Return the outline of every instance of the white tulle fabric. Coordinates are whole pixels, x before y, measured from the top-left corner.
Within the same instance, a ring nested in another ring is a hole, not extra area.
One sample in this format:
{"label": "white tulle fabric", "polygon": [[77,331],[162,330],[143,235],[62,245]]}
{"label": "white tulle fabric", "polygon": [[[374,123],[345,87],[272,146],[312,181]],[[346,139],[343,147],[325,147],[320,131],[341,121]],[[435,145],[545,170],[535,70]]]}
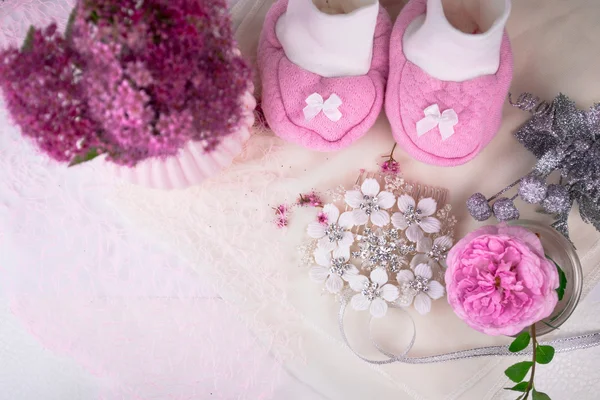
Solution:
{"label": "white tulle fabric", "polygon": [[[2,398],[18,400],[59,398],[116,400],[127,399],[266,399],[276,397],[281,383],[294,384],[237,315],[231,304],[223,300],[213,283],[197,273],[178,255],[144,239],[127,227],[111,199],[118,184],[100,160],[73,169],[59,165],[41,154],[11,124],[0,98],[0,296],[2,312],[9,307],[23,326],[51,352],[73,360],[96,377],[95,397],[80,395],[73,370],[49,371],[34,378],[26,389],[1,378]],[[0,1],[0,46],[21,44],[31,23],[42,26],[56,17],[62,30],[74,1],[63,0]],[[20,333],[2,320],[0,324],[0,346],[4,365],[13,365],[15,381],[23,381],[27,370],[41,371],[35,360],[23,358],[29,348],[14,348],[11,336]],[[64,397],[52,395],[62,390]],[[216,255],[213,264],[220,264]]]}
{"label": "white tulle fabric", "polygon": [[[102,165],[98,163],[68,169],[43,157],[8,124],[3,106],[0,101],[0,262],[2,270],[2,290],[10,301],[11,310],[44,346],[62,356],[69,356],[104,383],[98,390],[100,398],[108,400],[193,398],[213,393],[216,399],[254,399],[271,397],[281,381],[281,367],[258,342],[228,302],[224,301],[211,281],[199,275],[180,256],[143,239],[125,225],[118,211],[109,201],[117,184],[107,177]],[[197,249],[212,254],[211,265],[217,266],[224,262],[206,247]],[[25,399],[21,393],[3,393],[11,399]],[[3,349],[2,356],[8,358],[19,349]]]}

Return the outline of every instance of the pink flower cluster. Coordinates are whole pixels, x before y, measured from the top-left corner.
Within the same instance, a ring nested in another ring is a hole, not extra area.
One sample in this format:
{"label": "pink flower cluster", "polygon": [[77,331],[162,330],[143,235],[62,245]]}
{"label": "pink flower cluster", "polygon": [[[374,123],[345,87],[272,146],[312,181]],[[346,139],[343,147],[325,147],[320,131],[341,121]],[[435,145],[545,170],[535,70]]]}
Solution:
{"label": "pink flower cluster", "polygon": [[66,38],[57,33],[55,24],[45,29],[33,31],[23,50],[11,49],[0,53],[0,85],[12,117],[25,135],[33,138],[45,152],[58,161],[72,162],[76,156],[82,157],[91,150],[106,154],[111,161],[132,166],[145,158],[175,155],[188,140],[200,141],[209,152],[244,121],[242,97],[250,86],[250,70],[236,49],[225,0],[143,0],[79,0]]}
{"label": "pink flower cluster", "polygon": [[275,213],[275,223],[278,228],[284,228],[288,226],[289,222],[289,218],[291,214],[291,210],[289,206],[286,204],[280,204],[280,205],[275,208],[274,207]]}
{"label": "pink flower cluster", "polygon": [[[288,226],[290,218],[293,212],[293,207],[317,207],[315,208],[323,207],[323,202],[320,195],[315,190],[304,194],[300,194],[296,202],[290,205],[286,204],[281,204],[273,208],[275,212],[275,218],[274,223],[279,228],[284,228]],[[319,220],[328,218],[321,212],[319,215]]]}
{"label": "pink flower cluster", "polygon": [[57,32],[56,25],[52,25],[46,29],[31,31],[26,45],[27,49],[20,53],[18,49],[9,49],[0,54],[0,83],[6,102],[6,106],[16,124],[21,126],[23,134],[32,138],[41,149],[51,157],[59,161],[68,162],[78,154],[85,154],[89,149],[100,145],[96,132],[100,129],[96,121],[91,118],[87,105],[83,99],[83,92],[80,82],[82,72],[79,66],[85,64],[79,54],[67,45],[66,41]]}
{"label": "pink flower cluster", "polygon": [[323,202],[318,194],[314,191],[312,191],[312,192],[304,194],[300,194],[298,199],[295,204],[301,207],[323,207]]}
{"label": "pink flower cluster", "polygon": [[445,277],[449,302],[458,316],[474,329],[490,335],[514,335],[531,325],[547,317],[553,312],[558,300],[556,288],[560,285],[556,266],[545,257],[542,245],[538,237],[530,231],[522,227],[501,225],[495,226],[487,226],[471,233],[457,243],[448,254],[447,259],[448,266]]}
{"label": "pink flower cluster", "polygon": [[400,173],[400,168],[399,164],[395,160],[391,159],[384,161],[380,166],[381,173],[394,175]]}

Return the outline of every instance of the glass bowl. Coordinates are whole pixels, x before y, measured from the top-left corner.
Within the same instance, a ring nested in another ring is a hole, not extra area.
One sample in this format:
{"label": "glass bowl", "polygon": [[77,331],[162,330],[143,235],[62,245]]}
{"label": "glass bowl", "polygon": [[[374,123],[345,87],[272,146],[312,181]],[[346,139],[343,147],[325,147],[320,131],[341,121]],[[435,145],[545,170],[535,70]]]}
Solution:
{"label": "glass bowl", "polygon": [[583,274],[581,264],[578,256],[572,244],[561,234],[553,228],[549,226],[535,221],[527,220],[516,220],[509,224],[522,226],[537,234],[540,239],[547,256],[556,262],[564,272],[567,279],[567,283],[563,299],[558,302],[552,314],[547,318],[541,321],[536,324],[536,334],[539,336],[549,333],[560,327],[570,316],[578,304],[582,292]]}

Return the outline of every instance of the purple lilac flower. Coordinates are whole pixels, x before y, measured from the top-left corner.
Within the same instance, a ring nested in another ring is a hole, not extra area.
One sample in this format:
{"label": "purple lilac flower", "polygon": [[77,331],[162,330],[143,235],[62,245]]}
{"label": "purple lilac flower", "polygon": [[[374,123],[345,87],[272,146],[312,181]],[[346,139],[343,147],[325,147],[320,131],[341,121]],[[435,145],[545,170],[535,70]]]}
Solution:
{"label": "purple lilac flower", "polygon": [[237,129],[244,120],[243,94],[249,89],[250,70],[236,49],[225,0],[79,0],[68,39],[63,39],[56,31],[55,25],[43,30],[35,30],[29,51],[8,50],[0,54],[0,86],[6,98],[9,111],[25,135],[35,138],[41,148],[53,158],[67,162],[91,149],[108,154],[108,159],[120,164],[132,166],[145,158],[175,155],[188,140],[201,141],[206,151],[212,151],[224,137]]}
{"label": "purple lilac flower", "polygon": [[98,124],[92,119],[84,97],[80,80],[81,68],[84,63],[80,56],[66,45],[64,40],[57,32],[57,28],[54,24],[42,30],[30,31],[25,47],[21,53],[16,49],[10,49],[0,53],[0,85],[6,102],[6,106],[14,122],[21,126],[23,135],[32,138],[37,145],[52,158],[59,161],[68,162],[78,155],[84,154],[99,144],[96,134]]}

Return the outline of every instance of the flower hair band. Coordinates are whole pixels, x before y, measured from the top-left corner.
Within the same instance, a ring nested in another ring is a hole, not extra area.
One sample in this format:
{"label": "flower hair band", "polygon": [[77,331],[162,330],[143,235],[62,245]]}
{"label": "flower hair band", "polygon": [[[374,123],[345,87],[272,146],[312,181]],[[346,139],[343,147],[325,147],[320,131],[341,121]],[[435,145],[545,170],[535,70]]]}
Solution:
{"label": "flower hair band", "polygon": [[314,281],[323,284],[326,291],[337,296],[351,295],[350,303],[353,309],[360,311],[368,310],[374,318],[384,317],[389,307],[406,307],[413,305],[420,314],[426,314],[430,311],[432,302],[444,296],[443,276],[446,254],[452,246],[456,219],[450,214],[451,206],[446,203],[449,191],[408,182],[396,174],[369,174],[362,172],[351,190],[340,189],[337,199],[326,204],[307,227],[307,234],[312,240],[304,246],[306,263],[311,265],[309,276]]}

